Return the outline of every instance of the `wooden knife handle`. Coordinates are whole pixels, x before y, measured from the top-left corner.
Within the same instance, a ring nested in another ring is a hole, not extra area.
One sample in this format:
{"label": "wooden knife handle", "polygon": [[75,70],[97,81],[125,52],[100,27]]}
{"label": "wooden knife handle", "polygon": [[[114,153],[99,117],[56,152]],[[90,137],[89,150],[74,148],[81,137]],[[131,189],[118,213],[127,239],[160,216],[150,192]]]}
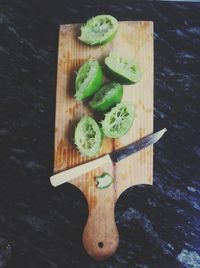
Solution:
{"label": "wooden knife handle", "polygon": [[105,164],[112,163],[112,161],[108,153],[106,155],[97,159],[90,161],[86,163],[72,168],[61,172],[50,177],[50,181],[52,185],[53,186],[55,187],[67,182],[71,181],[71,180],[84,174],[96,168]]}
{"label": "wooden knife handle", "polygon": [[94,259],[98,261],[102,261],[108,258],[113,255],[117,248],[119,243],[119,236],[115,220],[114,210],[115,208],[114,191],[114,187],[111,186],[106,189],[99,189],[94,203],[94,197],[90,196],[87,197],[89,212],[88,218],[83,234],[83,244],[85,249]]}

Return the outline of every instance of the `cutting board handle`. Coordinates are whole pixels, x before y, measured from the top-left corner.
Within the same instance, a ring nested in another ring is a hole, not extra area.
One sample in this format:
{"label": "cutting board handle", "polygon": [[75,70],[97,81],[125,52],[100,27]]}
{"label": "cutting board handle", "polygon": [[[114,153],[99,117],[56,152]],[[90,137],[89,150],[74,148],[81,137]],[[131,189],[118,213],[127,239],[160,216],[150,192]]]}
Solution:
{"label": "cutting board handle", "polygon": [[[103,190],[99,190],[101,195],[96,198],[96,202],[95,208],[91,208],[91,200],[88,200],[89,214],[88,218],[83,234],[83,243],[84,247],[90,256],[91,255],[96,261],[102,261],[108,258],[113,255],[117,248],[119,243],[119,235],[115,221],[114,213],[115,203],[110,196],[110,190],[105,189]],[[102,203],[104,204],[102,207]]]}

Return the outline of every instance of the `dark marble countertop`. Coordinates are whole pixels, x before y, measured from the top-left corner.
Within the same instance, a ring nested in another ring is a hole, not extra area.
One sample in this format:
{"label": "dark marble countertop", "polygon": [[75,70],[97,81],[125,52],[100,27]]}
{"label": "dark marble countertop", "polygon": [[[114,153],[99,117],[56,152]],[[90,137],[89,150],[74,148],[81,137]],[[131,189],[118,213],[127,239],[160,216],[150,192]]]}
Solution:
{"label": "dark marble countertop", "polygon": [[[200,68],[200,3],[186,3],[115,0],[75,1],[62,0],[56,1],[18,0],[0,2],[0,116],[1,120],[0,139],[0,268],[7,262],[6,267],[21,268],[107,267],[148,268],[177,268],[181,267],[196,268],[200,267]],[[121,20],[154,20],[155,38],[155,107],[154,120],[155,130],[167,127],[169,133],[155,146],[154,163],[154,186],[139,186],[130,188],[121,197],[116,206],[116,220],[120,235],[120,244],[116,254],[105,262],[97,263],[86,254],[81,243],[82,232],[87,216],[87,205],[83,196],[76,188],[66,184],[56,189],[50,186],[49,178],[53,170],[54,122],[56,73],[58,34],[60,24],[82,22],[95,14],[109,13]]]}

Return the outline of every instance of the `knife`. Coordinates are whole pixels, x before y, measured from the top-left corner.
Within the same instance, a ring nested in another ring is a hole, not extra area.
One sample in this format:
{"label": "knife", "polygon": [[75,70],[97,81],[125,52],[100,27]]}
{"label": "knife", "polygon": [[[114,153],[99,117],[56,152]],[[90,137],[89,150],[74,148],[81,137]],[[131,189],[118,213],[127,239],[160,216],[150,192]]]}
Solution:
{"label": "knife", "polygon": [[157,142],[163,135],[167,130],[166,128],[163,129],[155,133],[149,135],[143,138],[124,147],[105,155],[104,156],[86,163],[80,165],[61,172],[54,175],[50,177],[50,181],[53,187],[54,186],[55,187],[60,185],[86,173],[96,168],[105,164],[111,163],[115,163],[133,154],[138,152],[143,149]]}

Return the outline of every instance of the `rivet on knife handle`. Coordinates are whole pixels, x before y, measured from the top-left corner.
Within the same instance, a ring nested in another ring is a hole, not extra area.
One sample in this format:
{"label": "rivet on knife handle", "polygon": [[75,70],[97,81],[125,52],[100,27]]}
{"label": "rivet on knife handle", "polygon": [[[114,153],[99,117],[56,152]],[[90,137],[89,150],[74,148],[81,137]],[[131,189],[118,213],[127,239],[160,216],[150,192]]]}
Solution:
{"label": "rivet on knife handle", "polygon": [[50,181],[52,185],[53,186],[55,187],[60,185],[84,174],[98,167],[108,163],[112,163],[112,161],[109,155],[107,154],[104,156],[99,158],[81,165],[77,166],[67,170],[61,172],[50,177]]}

